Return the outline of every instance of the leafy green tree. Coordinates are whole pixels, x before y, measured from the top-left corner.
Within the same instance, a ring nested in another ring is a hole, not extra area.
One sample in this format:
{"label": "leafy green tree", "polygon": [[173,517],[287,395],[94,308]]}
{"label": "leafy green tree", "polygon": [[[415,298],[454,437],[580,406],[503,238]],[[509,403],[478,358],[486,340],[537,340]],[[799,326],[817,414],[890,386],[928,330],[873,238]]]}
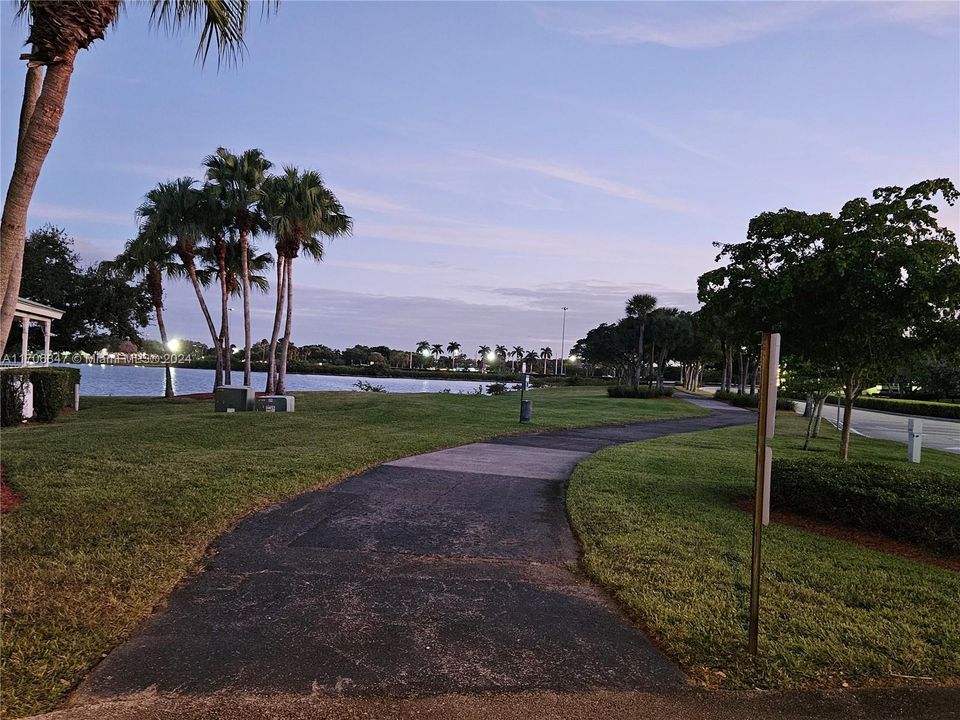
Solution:
{"label": "leafy green tree", "polygon": [[707,290],[711,301],[728,297],[741,317],[748,318],[754,328],[782,332],[784,356],[835,370],[843,390],[845,410],[839,452],[844,460],[848,455],[853,404],[863,391],[894,368],[914,361],[919,352],[937,343],[944,326],[960,313],[960,263],[955,233],[938,223],[936,198],[952,206],[960,195],[948,179],[922,181],[906,188],[885,186],[874,191],[873,202],[861,197],[847,202],[836,217],[828,213],[811,214],[788,209],[760,214],[750,222],[747,242],[722,246],[718,259],[727,259],[727,265],[701,278],[701,291]]}
{"label": "leafy green tree", "polygon": [[[0,343],[5,342],[11,327],[16,301],[20,291],[28,210],[42,167],[58,132],[77,54],[103,38],[108,27],[117,21],[122,0],[62,0],[55,2],[36,0],[18,0],[18,16],[26,18],[29,29],[26,44],[31,48],[25,55],[27,66],[14,168],[5,198],[0,232]],[[151,24],[175,30],[185,26],[200,29],[197,57],[202,64],[213,46],[220,61],[231,61],[241,55],[249,3],[245,0],[152,0]],[[268,10],[276,5],[272,2],[265,6]]]}
{"label": "leafy green tree", "polygon": [[65,230],[51,225],[46,225],[32,232],[24,245],[25,266],[21,287],[23,296],[65,310],[64,317],[55,322],[51,346],[53,351],[73,351],[91,348],[105,336],[142,342],[141,330],[147,323],[151,306],[146,282],[133,282],[132,274],[121,268],[113,268],[108,264],[83,268],[73,248],[73,240]]}

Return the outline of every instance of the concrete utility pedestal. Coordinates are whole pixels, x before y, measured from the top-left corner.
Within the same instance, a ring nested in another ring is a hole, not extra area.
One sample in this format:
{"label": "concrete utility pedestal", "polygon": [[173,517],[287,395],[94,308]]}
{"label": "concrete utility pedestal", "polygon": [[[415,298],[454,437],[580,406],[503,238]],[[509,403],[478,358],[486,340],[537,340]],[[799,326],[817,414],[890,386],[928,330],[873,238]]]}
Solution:
{"label": "concrete utility pedestal", "polygon": [[294,412],[295,408],[295,398],[291,395],[271,395],[269,396],[262,396],[256,399],[256,410],[263,412]]}
{"label": "concrete utility pedestal", "polygon": [[920,463],[921,457],[922,437],[922,419],[910,418],[908,421],[908,461],[912,463]]}
{"label": "concrete utility pedestal", "polygon": [[253,411],[255,408],[255,392],[253,388],[249,386],[218,386],[214,392],[215,412],[236,412]]}

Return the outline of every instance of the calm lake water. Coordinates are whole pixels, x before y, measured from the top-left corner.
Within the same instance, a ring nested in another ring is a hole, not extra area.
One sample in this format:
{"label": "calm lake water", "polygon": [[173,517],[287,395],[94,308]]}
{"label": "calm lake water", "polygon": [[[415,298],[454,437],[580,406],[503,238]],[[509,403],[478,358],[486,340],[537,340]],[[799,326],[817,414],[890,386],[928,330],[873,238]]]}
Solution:
{"label": "calm lake water", "polygon": [[[85,396],[162,396],[164,389],[164,368],[157,367],[107,365],[73,365],[81,370],[81,394]],[[366,378],[346,376],[287,374],[287,391],[357,391],[354,385],[359,379],[382,386],[390,393],[428,393],[444,391],[470,393],[475,392],[479,386],[485,390],[488,383],[464,380],[450,381],[445,380],[394,378]],[[180,368],[172,367],[175,391],[177,395],[212,392],[214,370]],[[258,392],[265,388],[266,373],[253,372],[253,386]],[[233,384],[242,383],[242,372],[233,371]]]}

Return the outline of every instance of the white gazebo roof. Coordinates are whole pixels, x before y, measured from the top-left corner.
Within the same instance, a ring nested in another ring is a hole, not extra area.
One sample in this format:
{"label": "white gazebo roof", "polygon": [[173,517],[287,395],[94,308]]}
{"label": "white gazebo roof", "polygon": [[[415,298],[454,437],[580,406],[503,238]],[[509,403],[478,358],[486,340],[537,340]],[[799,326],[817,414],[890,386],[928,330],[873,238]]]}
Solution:
{"label": "white gazebo roof", "polygon": [[53,320],[59,320],[67,311],[56,308],[25,298],[18,298],[13,316],[20,319],[22,326],[21,357],[21,365],[25,367],[28,363],[28,346],[29,326],[31,322],[39,322],[43,324],[44,336],[44,346],[43,365],[48,367],[50,359],[51,324]]}
{"label": "white gazebo roof", "polygon": [[18,298],[15,308],[14,316],[36,321],[43,321],[60,320],[66,311],[31,300],[27,298]]}

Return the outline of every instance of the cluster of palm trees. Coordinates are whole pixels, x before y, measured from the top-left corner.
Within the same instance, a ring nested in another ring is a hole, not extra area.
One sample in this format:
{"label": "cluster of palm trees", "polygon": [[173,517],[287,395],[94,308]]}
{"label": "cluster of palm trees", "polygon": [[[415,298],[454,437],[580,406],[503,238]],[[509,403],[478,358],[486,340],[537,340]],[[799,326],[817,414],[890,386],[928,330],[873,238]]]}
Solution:
{"label": "cluster of palm trees", "polygon": [[[230,341],[229,302],[231,295],[242,297],[244,334],[243,357],[243,385],[251,385],[251,346],[250,295],[255,290],[266,293],[270,286],[264,273],[272,263],[276,270],[276,305],[268,356],[267,393],[282,393],[285,389],[286,369],[293,322],[293,269],[295,259],[302,254],[316,260],[323,260],[325,240],[350,233],[353,223],[332,191],[325,186],[319,173],[287,165],[279,175],[268,174],[273,166],[258,148],[235,154],[222,147],[202,161],[206,171],[203,184],[187,177],[160,183],[147,193],[136,213],[141,220],[138,233],[114,262],[131,273],[145,277],[150,288],[162,342],[168,344],[163,316],[163,278],[187,278],[193,287],[211,338],[216,358],[215,386],[231,383],[232,346]],[[202,289],[215,281],[220,288],[220,321],[217,327]],[[254,240],[267,233],[274,239],[276,257],[256,251]],[[166,396],[173,394],[170,372],[167,366]]]}
{"label": "cluster of palm trees", "polygon": [[[541,348],[539,353],[525,350],[522,346],[515,346],[511,349],[504,345],[491,346],[487,345],[480,345],[477,350],[477,366],[481,372],[485,372],[489,365],[496,363],[503,364],[509,363],[512,371],[518,371],[523,363],[528,363],[530,369],[535,371],[537,361],[541,361],[543,374],[547,374],[548,363],[553,357],[553,350],[549,347]],[[426,340],[422,340],[417,344],[416,353],[432,358],[436,368],[443,367],[444,347],[441,343],[433,344]],[[455,369],[468,361],[467,355],[461,352],[461,344],[452,340],[446,346],[446,352],[449,356],[448,368]]]}

